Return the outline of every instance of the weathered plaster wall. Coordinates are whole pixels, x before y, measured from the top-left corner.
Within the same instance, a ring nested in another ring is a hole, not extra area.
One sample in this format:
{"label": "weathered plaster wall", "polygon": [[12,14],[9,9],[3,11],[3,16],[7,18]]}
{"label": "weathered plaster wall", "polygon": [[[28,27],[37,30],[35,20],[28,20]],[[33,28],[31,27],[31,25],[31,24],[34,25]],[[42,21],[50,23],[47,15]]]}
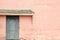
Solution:
{"label": "weathered plaster wall", "polygon": [[[36,39],[36,40],[40,40],[41,39],[41,40],[48,40],[48,39],[55,40],[56,39],[56,40],[59,40],[60,39],[60,0],[0,0],[0,9],[30,9],[33,10],[35,13],[33,17],[33,26],[30,25],[30,24],[28,24],[26,25],[26,22],[25,21],[26,21],[26,18],[24,17],[23,18],[21,17],[21,26],[22,28],[20,28],[22,30],[20,33],[21,33],[21,35],[25,35],[25,36],[21,36],[24,37],[24,38],[29,39],[30,38],[30,39]],[[25,27],[29,25],[30,27]],[[27,29],[30,28],[31,30]],[[26,29],[26,30],[23,30],[23,29]],[[28,21],[29,19],[27,19]],[[30,37],[29,35],[31,35]],[[23,21],[24,21],[24,24]],[[23,19],[25,19],[23,20]],[[23,27],[23,26],[25,26]],[[31,31],[31,30],[33,30]],[[28,31],[30,31],[28,32]],[[23,32],[25,32],[23,33]],[[33,33],[31,34],[31,33]],[[23,24],[23,25],[22,25]],[[30,28],[31,27],[31,28]],[[33,28],[32,27],[33,27]],[[31,28],[32,28],[32,29]],[[27,32],[27,33],[26,32]],[[27,35],[27,36],[26,35]]]}

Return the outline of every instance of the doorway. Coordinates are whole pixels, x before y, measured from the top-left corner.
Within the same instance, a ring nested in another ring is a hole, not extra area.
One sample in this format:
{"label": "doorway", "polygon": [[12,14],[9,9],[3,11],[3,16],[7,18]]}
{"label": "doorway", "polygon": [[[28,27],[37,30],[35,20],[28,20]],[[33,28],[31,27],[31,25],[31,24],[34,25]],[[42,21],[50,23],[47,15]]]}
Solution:
{"label": "doorway", "polygon": [[6,40],[19,40],[19,16],[6,16]]}

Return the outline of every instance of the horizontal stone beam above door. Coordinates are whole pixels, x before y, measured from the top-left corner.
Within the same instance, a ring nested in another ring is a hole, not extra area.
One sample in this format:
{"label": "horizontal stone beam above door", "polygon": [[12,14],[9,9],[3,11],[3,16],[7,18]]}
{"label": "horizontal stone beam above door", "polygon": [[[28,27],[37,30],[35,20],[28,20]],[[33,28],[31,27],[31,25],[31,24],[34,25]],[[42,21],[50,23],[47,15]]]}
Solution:
{"label": "horizontal stone beam above door", "polygon": [[34,12],[31,10],[12,10],[0,9],[0,15],[33,15]]}

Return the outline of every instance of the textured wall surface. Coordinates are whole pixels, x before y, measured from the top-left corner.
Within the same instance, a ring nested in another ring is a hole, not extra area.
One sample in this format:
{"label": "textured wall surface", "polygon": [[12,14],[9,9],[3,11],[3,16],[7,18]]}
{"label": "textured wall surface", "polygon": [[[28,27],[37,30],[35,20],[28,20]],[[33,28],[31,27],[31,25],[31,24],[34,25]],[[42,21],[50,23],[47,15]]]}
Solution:
{"label": "textured wall surface", "polygon": [[[41,40],[39,39],[44,40],[60,40],[60,0],[0,0],[0,9],[30,9],[34,11],[36,13],[33,15],[33,19],[32,23],[33,21],[32,26],[30,22],[31,22],[31,18],[29,17],[20,17],[20,22],[21,20],[20,25],[20,36],[28,40],[28,39],[31,40],[35,39],[36,40]],[[27,22],[28,19],[29,22]],[[1,17],[0,16],[0,18],[1,18]],[[24,19],[24,20],[23,21],[23,19]],[[5,27],[5,26],[4,25],[4,27]]]}

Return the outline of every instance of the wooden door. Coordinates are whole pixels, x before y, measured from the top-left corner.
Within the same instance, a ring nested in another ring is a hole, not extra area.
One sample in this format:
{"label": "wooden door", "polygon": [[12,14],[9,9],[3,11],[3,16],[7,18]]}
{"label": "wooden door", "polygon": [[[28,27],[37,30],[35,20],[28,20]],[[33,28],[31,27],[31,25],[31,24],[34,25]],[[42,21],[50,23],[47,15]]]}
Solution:
{"label": "wooden door", "polygon": [[6,16],[6,40],[19,40],[19,16]]}

